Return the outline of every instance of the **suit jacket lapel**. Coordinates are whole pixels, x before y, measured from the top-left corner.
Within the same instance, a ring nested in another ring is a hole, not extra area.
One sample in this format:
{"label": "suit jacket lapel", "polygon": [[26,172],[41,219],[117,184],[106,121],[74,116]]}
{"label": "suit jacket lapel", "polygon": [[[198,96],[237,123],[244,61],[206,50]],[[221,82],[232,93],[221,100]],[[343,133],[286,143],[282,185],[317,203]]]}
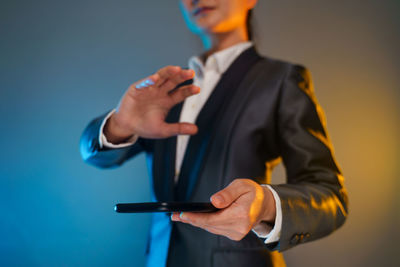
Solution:
{"label": "suit jacket lapel", "polygon": [[209,146],[212,141],[215,131],[216,125],[223,117],[224,112],[240,83],[250,68],[261,58],[252,46],[237,58],[223,75],[199,114],[196,120],[196,124],[199,129],[198,133],[190,138],[184,157],[179,177],[179,181],[175,188],[175,200],[180,201],[185,201],[189,200],[195,186],[198,178],[204,167],[204,163],[207,156]]}

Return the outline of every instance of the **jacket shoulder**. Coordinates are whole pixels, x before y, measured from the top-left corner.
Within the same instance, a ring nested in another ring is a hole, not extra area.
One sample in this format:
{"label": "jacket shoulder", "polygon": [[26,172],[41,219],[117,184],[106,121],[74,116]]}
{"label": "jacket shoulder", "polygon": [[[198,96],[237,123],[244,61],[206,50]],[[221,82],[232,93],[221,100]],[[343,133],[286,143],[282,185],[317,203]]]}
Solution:
{"label": "jacket shoulder", "polygon": [[260,67],[268,68],[268,67],[283,73],[288,73],[291,71],[303,72],[308,71],[307,67],[301,63],[293,62],[286,60],[275,58],[270,56],[264,55],[259,54],[261,58],[260,63]]}

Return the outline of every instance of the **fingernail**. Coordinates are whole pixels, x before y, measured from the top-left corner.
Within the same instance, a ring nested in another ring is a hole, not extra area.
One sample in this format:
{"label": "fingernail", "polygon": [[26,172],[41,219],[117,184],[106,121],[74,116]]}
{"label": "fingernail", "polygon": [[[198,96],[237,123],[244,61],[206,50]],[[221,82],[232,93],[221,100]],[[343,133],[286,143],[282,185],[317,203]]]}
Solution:
{"label": "fingernail", "polygon": [[222,204],[223,202],[223,200],[221,196],[217,195],[218,196],[213,196],[211,201],[218,205]]}

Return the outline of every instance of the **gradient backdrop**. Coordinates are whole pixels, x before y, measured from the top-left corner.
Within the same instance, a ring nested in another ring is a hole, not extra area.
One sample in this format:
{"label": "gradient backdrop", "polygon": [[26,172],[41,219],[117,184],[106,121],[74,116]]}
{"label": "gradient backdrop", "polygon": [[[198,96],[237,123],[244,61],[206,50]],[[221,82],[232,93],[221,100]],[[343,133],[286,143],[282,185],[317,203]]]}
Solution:
{"label": "gradient backdrop", "polygon": [[[150,201],[149,184],[143,155],[128,162],[119,169],[99,170],[82,162],[79,152],[79,137],[89,120],[114,107],[125,90],[131,83],[168,64],[186,65],[188,57],[201,51],[200,41],[187,30],[179,11],[178,1],[128,1],[82,0],[78,1],[22,0],[1,0],[0,5],[0,216],[0,266],[143,266],[145,245],[149,223],[149,214],[116,214],[113,210],[114,203]],[[396,0],[381,1],[261,0],[255,10],[255,27],[257,44],[262,54],[304,64],[312,71],[317,96],[327,115],[328,126],[338,160],[344,172],[350,197],[350,215],[343,228],[324,239],[297,247],[284,253],[289,266],[398,266],[399,218],[399,185],[400,37],[400,2]],[[274,183],[284,181],[284,170],[279,166],[273,178]]]}

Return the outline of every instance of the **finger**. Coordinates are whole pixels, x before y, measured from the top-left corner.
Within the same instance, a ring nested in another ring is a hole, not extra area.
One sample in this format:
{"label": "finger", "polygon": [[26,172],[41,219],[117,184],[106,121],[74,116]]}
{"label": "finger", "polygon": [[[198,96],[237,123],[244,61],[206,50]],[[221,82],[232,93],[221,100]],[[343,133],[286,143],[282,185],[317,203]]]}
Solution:
{"label": "finger", "polygon": [[203,227],[205,228],[201,228],[213,234],[220,235],[224,235],[225,232],[222,231],[213,227]]}
{"label": "finger", "polygon": [[219,228],[208,226],[203,228],[201,228],[211,233],[227,237],[228,238],[235,241],[239,241],[243,239],[250,231],[251,230],[244,232],[240,232],[236,230],[233,228],[231,229]]}
{"label": "finger", "polygon": [[211,226],[215,227],[228,225],[233,224],[237,224],[236,207],[232,208],[228,208],[214,212],[206,213],[199,213],[183,212],[179,215],[179,219],[183,221],[187,221],[193,223],[198,226]]}
{"label": "finger", "polygon": [[197,133],[198,131],[198,127],[194,124],[185,122],[177,123],[165,123],[165,122],[160,126],[162,130],[161,136],[165,138],[178,135],[193,135]]}
{"label": "finger", "polygon": [[179,216],[181,221],[183,222],[192,224],[192,225],[197,227],[201,227],[205,225],[209,218],[209,214],[205,213],[197,214],[189,212],[181,212]]}
{"label": "finger", "polygon": [[180,221],[180,217],[179,216],[180,214],[176,212],[175,212],[171,214],[171,220],[174,221]]}
{"label": "finger", "polygon": [[230,238],[230,237],[232,234],[232,232],[228,230],[226,230],[222,228],[218,228],[211,226],[210,226],[201,227],[201,228],[213,234],[224,236]]}
{"label": "finger", "polygon": [[159,81],[160,77],[158,74],[153,74],[133,84],[135,89],[143,89],[154,85]]}
{"label": "finger", "polygon": [[211,196],[210,200],[213,205],[217,208],[225,208],[232,204],[232,203],[242,195],[251,191],[251,187],[247,181],[246,180],[248,179],[236,179],[232,182],[225,188]]}
{"label": "finger", "polygon": [[155,85],[158,87],[165,83],[169,78],[177,74],[181,71],[181,68],[178,66],[168,66],[161,68],[156,74],[160,75],[160,79]]}
{"label": "finger", "polygon": [[213,234],[224,236],[230,239],[235,241],[239,241],[245,237],[248,233],[250,230],[244,233],[236,231],[237,230],[231,229],[219,228],[211,226],[206,226],[202,227],[198,227],[205,230]]}
{"label": "finger", "polygon": [[182,68],[179,72],[174,75],[171,75],[164,83],[160,85],[160,90],[169,91],[175,88],[180,84],[187,80],[192,79],[194,76],[194,71],[189,69],[187,70],[182,70]]}
{"label": "finger", "polygon": [[186,219],[183,218],[182,215],[183,217],[183,212],[173,212],[171,215],[171,219],[172,221],[176,221],[186,223],[190,223],[190,221]]}
{"label": "finger", "polygon": [[201,228],[202,229],[213,234],[218,235],[224,236],[231,239],[232,240],[239,240],[241,239],[235,231],[230,228],[234,228],[232,227],[217,227],[210,225],[197,225],[190,221],[185,221],[181,219],[180,222],[189,224],[195,227]]}
{"label": "finger", "polygon": [[[191,224],[194,226],[199,227],[205,226],[207,225],[204,220],[204,216],[205,217],[207,217],[207,214],[205,213],[197,213],[185,212],[181,212],[179,213],[173,213],[171,216],[171,220]],[[203,217],[203,220],[198,218],[197,219],[197,214],[199,214],[201,218],[202,217]]]}
{"label": "finger", "polygon": [[184,101],[184,99],[195,94],[197,94],[200,92],[200,88],[198,86],[192,85],[186,85],[188,86],[183,86],[172,92],[171,92],[170,96],[172,99],[174,104]]}
{"label": "finger", "polygon": [[217,211],[219,212],[203,213],[183,212],[181,212],[179,216],[179,220],[183,222],[189,223],[195,226],[200,227],[213,226],[213,227],[220,224],[220,219],[225,217],[223,215],[221,216],[221,211]]}
{"label": "finger", "polygon": [[215,227],[211,225],[200,225],[188,220],[182,218],[181,215],[183,215],[183,213],[173,213],[171,216],[171,220],[174,221],[180,222],[192,225],[192,226],[201,228],[205,230],[214,234],[218,234],[223,235],[228,233],[230,232],[222,228]]}
{"label": "finger", "polygon": [[[234,219],[234,214],[223,216],[222,214],[210,213],[194,213],[186,212],[179,215],[177,213],[174,220],[184,223],[189,224],[195,227],[201,228],[211,233],[225,236],[233,240],[241,240],[251,229],[250,224]],[[221,218],[225,218],[218,222],[217,218]]]}

